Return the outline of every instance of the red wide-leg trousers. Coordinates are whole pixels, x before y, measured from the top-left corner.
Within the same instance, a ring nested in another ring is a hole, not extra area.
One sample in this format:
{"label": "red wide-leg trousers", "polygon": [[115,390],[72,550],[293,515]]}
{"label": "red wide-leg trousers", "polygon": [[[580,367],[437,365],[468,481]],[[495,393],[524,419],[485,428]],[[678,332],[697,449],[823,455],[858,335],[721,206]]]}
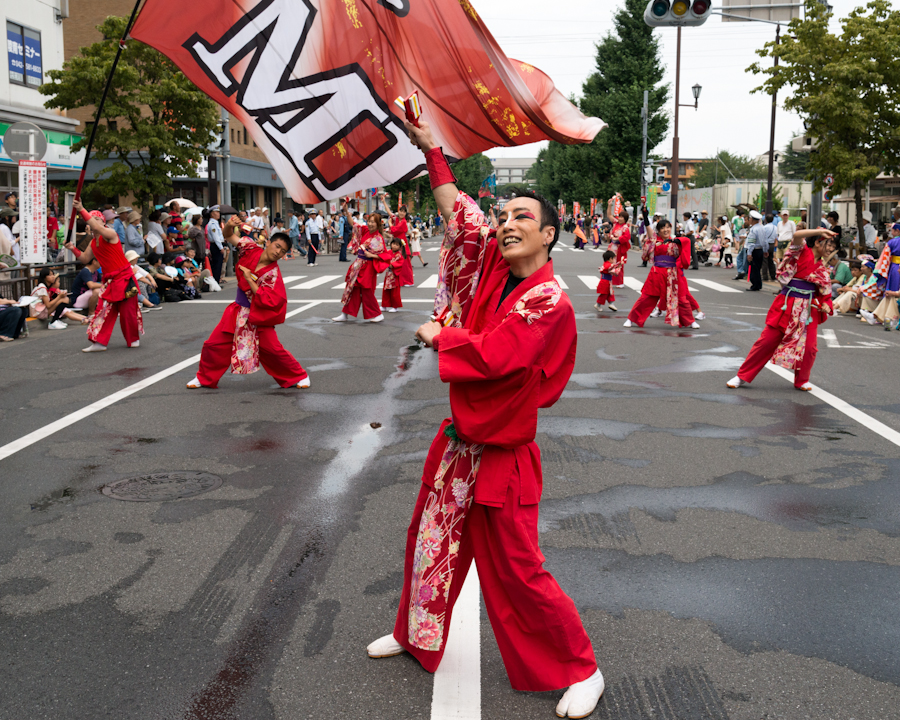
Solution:
{"label": "red wide-leg trousers", "polygon": [[[665,309],[666,283],[664,276],[660,273],[651,272],[642,288],[641,295],[629,312],[628,319],[639,326],[643,326],[653,309],[659,302],[663,302],[663,310]],[[679,324],[683,327],[689,327],[694,321],[690,304],[679,282],[678,303]]]}
{"label": "red wide-leg trousers", "polygon": [[[278,338],[274,327],[259,326],[258,331],[260,363],[265,371],[276,380],[281,387],[286,388],[294,386],[307,377],[307,373],[292,355],[284,349]],[[211,334],[203,346],[197,376],[201,384],[206,387],[216,388],[219,380],[231,364],[234,334],[220,324]]]}
{"label": "red wide-leg trousers", "polygon": [[361,304],[364,319],[370,319],[378,316],[381,312],[373,288],[367,288],[363,287],[357,282],[352,289],[350,297],[347,303],[343,308],[342,312],[351,317],[357,317]]}
{"label": "red wide-leg trousers", "polygon": [[402,308],[401,289],[398,287],[389,289],[387,288],[383,288],[382,302],[381,306],[384,308]]}
{"label": "red wide-leg trousers", "polygon": [[498,508],[473,503],[463,526],[457,567],[452,579],[444,627],[444,641],[439,651],[423,650],[408,644],[408,616],[413,559],[421,515],[430,489],[423,483],[408,532],[404,570],[404,582],[393,637],[430,672],[435,672],[441,661],[450,631],[452,611],[472,561],[476,563],[486,608],[512,688],[523,691],[545,691],[559,689],[588,678],[596,671],[597,665],[591,644],[573,601],[564,593],[550,573],[543,568],[544,557],[539,549],[537,533],[538,505],[520,505],[518,480],[511,479],[504,506]]}
{"label": "red wide-leg trousers", "polygon": [[[139,340],[139,332],[138,315],[139,311],[138,296],[116,302],[107,303],[109,307],[108,313],[93,342],[108,346],[118,317],[123,336],[128,346]],[[97,307],[96,312],[100,311],[101,307]]]}
{"label": "red wide-leg trousers", "polygon": [[[754,344],[745,360],[739,369],[737,375],[740,379],[748,383],[752,382],[758,374],[772,357],[784,334],[783,329],[767,324],[759,338]],[[805,351],[801,361],[794,371],[794,387],[800,387],[809,380],[817,353],[817,328],[818,324],[814,319],[807,327],[807,334]]]}

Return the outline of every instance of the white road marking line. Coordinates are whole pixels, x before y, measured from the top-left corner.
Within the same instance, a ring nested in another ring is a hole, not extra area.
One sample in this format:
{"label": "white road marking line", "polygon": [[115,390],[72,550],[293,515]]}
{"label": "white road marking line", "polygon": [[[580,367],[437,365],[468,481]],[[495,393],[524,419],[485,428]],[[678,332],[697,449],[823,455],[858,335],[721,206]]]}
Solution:
{"label": "white road marking line", "polygon": [[838,349],[884,349],[891,346],[890,344],[874,340],[868,340],[851,345],[843,345],[839,342],[834,329],[822,329],[819,333],[819,337],[826,341],[826,347]]}
{"label": "white road marking line", "polygon": [[291,290],[303,290],[312,289],[332,281],[339,278],[341,276],[325,275],[307,281],[289,288]]}
{"label": "white road marking line", "polygon": [[599,278],[594,276],[590,276],[578,275],[578,279],[582,281],[587,287],[593,291],[595,291],[599,282]]}
{"label": "white road marking line", "polygon": [[624,283],[627,287],[640,293],[643,287],[643,282],[633,277],[625,276],[624,279]]}
{"label": "white road marking line", "polygon": [[[86,406],[14,441],[0,447],[0,461],[54,434],[59,431],[124,399],[186,368],[199,363],[201,354],[197,354],[149,377]],[[294,316],[325,301],[307,301],[305,305],[288,313],[286,317]],[[218,303],[223,301],[191,301]]]}
{"label": "white road marking line", "polygon": [[438,247],[430,247],[424,248],[424,251],[438,251],[440,250],[440,246],[436,246]]}
{"label": "white road marking line", "polygon": [[479,584],[476,567],[473,561],[454,607],[446,648],[441,663],[434,675],[431,720],[481,720],[481,681]]}
{"label": "white road marking line", "polygon": [[582,249],[571,247],[573,248],[567,248],[570,249],[571,251],[578,252],[584,252],[584,250]]}
{"label": "white road marking line", "polygon": [[190,366],[198,363],[200,358],[198,354],[145,379],[127,387],[59,419],[0,448],[0,460],[4,459],[103,409]]}
{"label": "white road marking line", "polygon": [[[692,277],[690,282],[724,293],[741,293],[742,291],[713,281],[700,279]],[[694,293],[694,290],[690,291]]]}
{"label": "white road marking line", "polygon": [[[900,446],[900,433],[841,399],[814,385],[810,394],[826,403],[895,445]],[[767,363],[766,367],[776,374],[793,383],[794,379],[794,373],[782,367]]]}
{"label": "white road marking line", "polygon": [[691,294],[696,293],[697,291],[697,289],[693,287],[689,286],[688,285],[688,289]]}
{"label": "white road marking line", "polygon": [[438,274],[432,274],[423,282],[416,287],[421,288],[438,288]]}
{"label": "white road marking line", "polygon": [[283,281],[286,286],[291,283],[297,281],[306,277],[305,275],[301,275],[297,276],[283,276]]}
{"label": "white road marking line", "polygon": [[569,287],[560,275],[554,275],[555,279],[562,289],[569,289]]}

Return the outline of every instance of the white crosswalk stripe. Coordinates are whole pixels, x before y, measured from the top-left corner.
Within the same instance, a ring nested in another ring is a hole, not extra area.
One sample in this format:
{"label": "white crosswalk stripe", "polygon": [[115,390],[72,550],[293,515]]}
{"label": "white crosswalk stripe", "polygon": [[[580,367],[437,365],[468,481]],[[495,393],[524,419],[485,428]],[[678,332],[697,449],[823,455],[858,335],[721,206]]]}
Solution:
{"label": "white crosswalk stripe", "polygon": [[424,248],[424,251],[438,251],[440,250],[440,246],[435,246],[437,247],[430,247]]}
{"label": "white crosswalk stripe", "polygon": [[[699,279],[694,277],[695,278],[691,278],[691,282],[723,293],[740,293],[743,291],[712,281]],[[692,288],[691,292],[695,292]]]}
{"label": "white crosswalk stripe", "polygon": [[438,274],[432,274],[423,282],[416,287],[420,288],[438,288]]}
{"label": "white crosswalk stripe", "polygon": [[641,292],[643,286],[643,282],[633,277],[625,276],[624,279],[624,284],[629,288],[638,292]]}
{"label": "white crosswalk stripe", "polygon": [[579,275],[578,278],[580,280],[591,290],[595,290],[597,286],[599,281],[599,277],[591,276]]}
{"label": "white crosswalk stripe", "polygon": [[341,276],[333,275],[324,275],[307,281],[298,285],[292,286],[290,290],[305,290],[315,288],[337,279]]}
{"label": "white crosswalk stripe", "polygon": [[283,276],[283,281],[286,286],[290,284],[306,277],[305,275],[300,275],[298,276]]}
{"label": "white crosswalk stripe", "polygon": [[569,287],[560,275],[555,275],[554,277],[562,289],[569,289]]}

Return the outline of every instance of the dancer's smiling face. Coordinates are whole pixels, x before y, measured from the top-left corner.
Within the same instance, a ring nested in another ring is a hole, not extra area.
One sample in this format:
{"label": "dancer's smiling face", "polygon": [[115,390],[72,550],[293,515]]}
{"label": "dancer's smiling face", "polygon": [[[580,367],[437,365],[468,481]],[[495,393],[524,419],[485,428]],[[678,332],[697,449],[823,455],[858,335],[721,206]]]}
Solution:
{"label": "dancer's smiling face", "polygon": [[531,198],[514,198],[504,206],[498,218],[497,241],[504,259],[511,263],[542,254],[546,256],[549,245],[553,240],[555,230],[551,224],[541,228],[541,203]]}

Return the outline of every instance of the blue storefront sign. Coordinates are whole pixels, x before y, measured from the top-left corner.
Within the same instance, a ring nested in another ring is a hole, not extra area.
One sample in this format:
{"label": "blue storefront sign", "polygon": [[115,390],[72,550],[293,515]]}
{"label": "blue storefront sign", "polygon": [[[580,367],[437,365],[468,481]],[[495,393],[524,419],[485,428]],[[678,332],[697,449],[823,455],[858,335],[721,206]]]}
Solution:
{"label": "blue storefront sign", "polygon": [[42,69],[42,58],[40,34],[25,27],[24,34],[25,78],[26,84],[31,86],[38,87],[43,84]]}
{"label": "blue storefront sign", "polygon": [[9,73],[10,81],[21,84],[25,82],[25,66],[24,43],[20,26],[15,26],[7,22],[7,35],[8,57]]}

